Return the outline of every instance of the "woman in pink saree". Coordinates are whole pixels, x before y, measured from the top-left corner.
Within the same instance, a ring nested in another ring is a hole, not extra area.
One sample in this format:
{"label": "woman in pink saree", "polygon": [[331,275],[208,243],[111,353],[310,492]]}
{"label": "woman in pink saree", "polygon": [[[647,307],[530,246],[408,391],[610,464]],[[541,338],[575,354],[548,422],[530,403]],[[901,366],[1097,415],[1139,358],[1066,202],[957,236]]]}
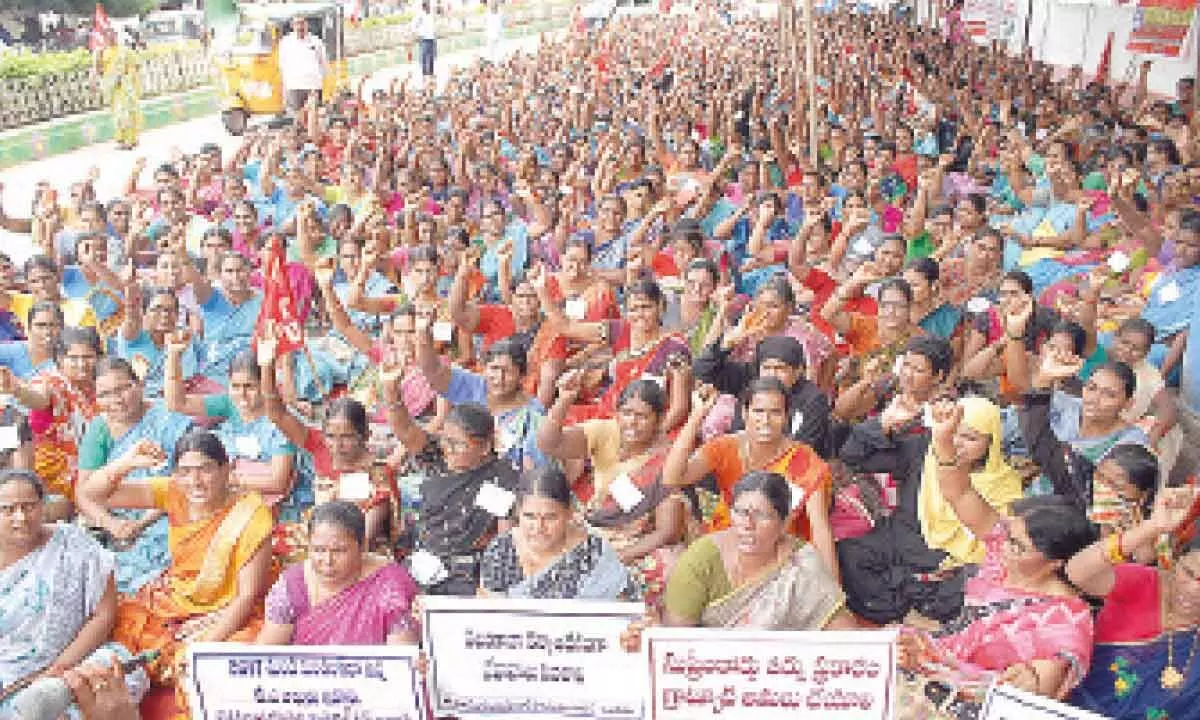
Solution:
{"label": "woman in pink saree", "polygon": [[972,447],[991,440],[960,431],[964,410],[958,402],[943,400],[932,406],[933,423],[931,451],[940,492],[965,527],[986,546],[986,555],[976,575],[966,582],[963,615],[932,630],[905,629],[899,641],[900,705],[916,712],[908,717],[963,720],[976,717],[988,687],[996,681],[1036,694],[1061,700],[1078,684],[1089,668],[1093,645],[1092,609],[1063,572],[1067,561],[1097,538],[1085,514],[1059,496],[1028,497],[1012,504],[1012,517],[1005,516],[988,504],[970,482],[971,468],[966,458],[978,455]]}
{"label": "woman in pink saree", "polygon": [[403,566],[382,557],[365,553],[365,516],[356,504],[333,500],[314,509],[310,521],[310,536],[307,560],[288,567],[279,577],[266,598],[266,620],[257,640],[258,644],[290,645],[383,645],[416,644],[419,634],[412,606],[419,589]]}

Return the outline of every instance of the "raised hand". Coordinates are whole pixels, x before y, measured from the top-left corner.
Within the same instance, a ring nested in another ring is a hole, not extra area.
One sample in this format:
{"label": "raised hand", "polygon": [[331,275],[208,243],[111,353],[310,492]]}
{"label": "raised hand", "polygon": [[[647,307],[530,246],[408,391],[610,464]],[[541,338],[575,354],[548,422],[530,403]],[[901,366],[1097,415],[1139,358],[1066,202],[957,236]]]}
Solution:
{"label": "raised hand", "polygon": [[884,410],[880,417],[880,421],[885,432],[892,432],[913,422],[923,411],[922,405],[905,394],[899,392]]}
{"label": "raised hand", "polygon": [[165,463],[167,459],[166,452],[151,440],[145,439],[138,442],[122,456],[121,461],[131,469],[150,469],[158,467]]}
{"label": "raised hand", "polygon": [[1160,533],[1173,533],[1187,520],[1196,501],[1200,494],[1200,488],[1193,486],[1164,488],[1157,493],[1150,520],[1156,525]]}
{"label": "raised hand", "polygon": [[1032,298],[1027,296],[1023,296],[1013,301],[1005,310],[1004,319],[1006,333],[1013,338],[1022,338],[1026,336],[1028,329],[1028,325],[1034,313],[1034,302]]}
{"label": "raised hand", "polygon": [[581,394],[583,385],[583,374],[581,370],[573,369],[562,374],[559,378],[556,384],[559,395],[559,399],[570,404],[574,403]]}
{"label": "raised hand", "polygon": [[939,445],[949,445],[953,438],[963,418],[964,412],[962,406],[952,399],[940,399],[931,404],[931,410],[933,424],[932,433],[935,443]]}
{"label": "raised hand", "polygon": [[186,350],[191,340],[191,332],[185,329],[179,329],[167,334],[165,338],[166,349],[169,354],[174,355],[182,355]]}

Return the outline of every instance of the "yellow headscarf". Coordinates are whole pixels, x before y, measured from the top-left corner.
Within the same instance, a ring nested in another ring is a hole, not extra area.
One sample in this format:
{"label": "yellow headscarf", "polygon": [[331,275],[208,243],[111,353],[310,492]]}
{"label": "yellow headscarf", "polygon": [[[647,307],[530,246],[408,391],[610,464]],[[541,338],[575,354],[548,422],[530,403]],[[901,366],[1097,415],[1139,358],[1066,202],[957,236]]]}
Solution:
{"label": "yellow headscarf", "polygon": [[[945,550],[950,556],[944,564],[949,566],[982,562],[985,550],[982,541],[974,536],[959,520],[952,507],[942,494],[937,480],[938,462],[931,444],[925,459],[918,501],[918,516],[924,538],[931,548]],[[1002,450],[1002,422],[999,408],[988,400],[976,397],[966,397],[958,402],[964,409],[963,422],[972,430],[992,437],[984,469],[970,475],[970,483],[990,505],[1006,515],[1011,503],[1023,495],[1021,476],[1005,462]]]}

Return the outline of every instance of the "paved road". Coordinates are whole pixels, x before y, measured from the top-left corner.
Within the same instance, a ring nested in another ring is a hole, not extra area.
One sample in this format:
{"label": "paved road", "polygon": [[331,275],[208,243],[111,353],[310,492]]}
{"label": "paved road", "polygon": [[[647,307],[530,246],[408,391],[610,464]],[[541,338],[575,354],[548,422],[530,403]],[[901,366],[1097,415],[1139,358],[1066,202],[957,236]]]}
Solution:
{"label": "paved road", "polygon": [[[84,148],[70,153],[13,167],[0,172],[3,195],[0,201],[8,215],[27,218],[31,206],[34,186],[38,181],[47,180],[59,188],[60,197],[67,197],[70,183],[85,178],[90,167],[99,167],[98,197],[103,200],[111,198],[121,192],[137,156],[147,157],[149,167],[168,159],[175,148],[185,153],[194,153],[206,142],[219,142],[227,156],[237,148],[239,140],[225,132],[217,114],[143,133],[139,148],[134,151],[120,151],[111,143]],[[26,235],[17,235],[0,230],[0,249],[19,265],[32,253],[31,239]],[[485,51],[482,47],[439,57],[437,66],[439,85],[445,86],[451,67],[462,67],[475,61]],[[377,87],[386,87],[392,79],[415,75],[418,71],[416,64],[411,63],[375,72],[367,83],[368,94]],[[502,49],[505,53],[535,51],[539,43],[537,35],[503,42]],[[142,181],[148,183],[149,168]]]}

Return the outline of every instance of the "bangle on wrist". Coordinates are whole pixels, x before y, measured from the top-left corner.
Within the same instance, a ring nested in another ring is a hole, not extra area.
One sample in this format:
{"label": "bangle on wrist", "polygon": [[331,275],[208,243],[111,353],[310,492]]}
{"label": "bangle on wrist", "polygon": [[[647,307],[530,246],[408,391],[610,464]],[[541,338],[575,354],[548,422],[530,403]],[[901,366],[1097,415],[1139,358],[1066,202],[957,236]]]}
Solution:
{"label": "bangle on wrist", "polygon": [[1006,331],[1005,334],[1008,339],[1012,341],[1017,342],[1023,341],[1027,338],[1025,334],[1018,335],[1014,335]]}
{"label": "bangle on wrist", "polygon": [[1115,565],[1127,562],[1128,560],[1124,554],[1121,547],[1121,543],[1123,536],[1123,532],[1117,532],[1108,536],[1105,541],[1105,554],[1110,564]]}
{"label": "bangle on wrist", "polygon": [[946,460],[936,456],[935,452],[935,457],[940,468],[949,468],[958,466],[957,460],[953,458],[949,460]]}

